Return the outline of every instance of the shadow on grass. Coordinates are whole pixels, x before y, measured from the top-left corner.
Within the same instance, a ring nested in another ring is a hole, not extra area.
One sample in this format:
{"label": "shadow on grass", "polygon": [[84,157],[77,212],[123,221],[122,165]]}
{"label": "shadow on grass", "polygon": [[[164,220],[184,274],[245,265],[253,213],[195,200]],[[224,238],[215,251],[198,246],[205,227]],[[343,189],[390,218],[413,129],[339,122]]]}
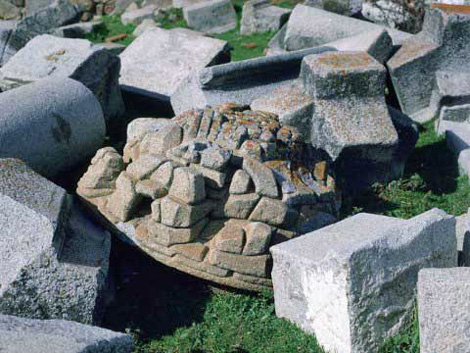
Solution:
{"label": "shadow on grass", "polygon": [[194,277],[185,274],[163,265],[142,252],[116,239],[113,242],[111,265],[116,271],[116,283],[117,291],[115,299],[109,306],[104,319],[103,326],[110,329],[123,332],[129,331],[136,335],[141,342],[152,340],[168,334],[172,334],[176,328],[190,325],[194,322],[200,322],[205,309],[205,305],[210,296],[210,290],[207,283]]}
{"label": "shadow on grass", "polygon": [[384,184],[377,184],[355,197],[344,200],[342,211],[342,218],[361,212],[380,214],[405,216],[406,218],[416,215],[413,213],[440,206],[432,204],[437,201],[443,201],[445,197],[458,191],[458,183],[459,171],[455,155],[447,147],[444,137],[438,137],[435,133],[431,122],[421,128],[419,140],[417,146],[408,159],[403,177],[399,180]]}

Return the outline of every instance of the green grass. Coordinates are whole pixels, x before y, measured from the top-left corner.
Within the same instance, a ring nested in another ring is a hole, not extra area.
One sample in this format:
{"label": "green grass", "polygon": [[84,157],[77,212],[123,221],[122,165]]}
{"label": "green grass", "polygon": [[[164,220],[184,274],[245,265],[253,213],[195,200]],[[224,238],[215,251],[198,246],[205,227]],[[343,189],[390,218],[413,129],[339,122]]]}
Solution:
{"label": "green grass", "polygon": [[134,36],[132,34],[136,27],[136,26],[132,24],[126,25],[122,24],[120,18],[116,16],[103,16],[103,24],[99,26],[98,30],[92,33],[86,35],[86,39],[87,39],[95,43],[100,43],[105,42],[106,39],[113,36],[125,33],[127,35],[124,39],[114,42],[121,44],[128,45],[134,40]]}
{"label": "green grass", "polygon": [[372,189],[353,200],[346,200],[342,211],[344,217],[357,212],[366,212],[391,216],[408,219],[435,207],[440,208],[449,213],[457,216],[466,212],[469,206],[470,194],[470,188],[468,177],[459,175],[455,159],[451,152],[447,149],[444,136],[438,137],[434,131],[432,122],[423,126],[416,148],[408,160],[403,178],[383,185],[375,185]]}

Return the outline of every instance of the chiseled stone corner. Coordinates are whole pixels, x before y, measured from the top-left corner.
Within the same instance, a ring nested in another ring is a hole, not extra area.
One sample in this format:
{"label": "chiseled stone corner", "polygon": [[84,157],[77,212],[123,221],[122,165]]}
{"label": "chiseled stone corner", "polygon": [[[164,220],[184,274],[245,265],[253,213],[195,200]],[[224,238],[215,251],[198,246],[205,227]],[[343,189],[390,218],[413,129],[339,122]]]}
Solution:
{"label": "chiseled stone corner", "polygon": [[420,333],[420,353],[445,353],[466,352],[470,351],[470,318],[468,308],[470,301],[470,268],[447,268],[445,269],[424,269],[419,272],[418,281],[418,310]]}
{"label": "chiseled stone corner", "polygon": [[276,314],[295,323],[307,332],[314,333],[319,343],[328,350],[340,353],[375,353],[384,340],[398,332],[406,322],[413,310],[418,272],[421,268],[434,267],[454,267],[457,263],[455,228],[455,218],[438,209],[434,209],[408,220],[404,220],[388,217],[362,213],[322,229],[272,247],[273,263],[272,277],[274,289]]}

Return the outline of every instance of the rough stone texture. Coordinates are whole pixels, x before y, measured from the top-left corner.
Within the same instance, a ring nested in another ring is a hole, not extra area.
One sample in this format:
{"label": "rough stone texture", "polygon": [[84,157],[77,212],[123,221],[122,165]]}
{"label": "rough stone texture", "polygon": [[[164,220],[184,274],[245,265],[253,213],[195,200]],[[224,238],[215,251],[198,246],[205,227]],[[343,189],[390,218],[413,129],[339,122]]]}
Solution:
{"label": "rough stone texture", "polygon": [[67,0],[55,0],[48,6],[43,8],[38,11],[28,15],[18,22],[15,26],[9,38],[2,56],[1,62],[5,63],[19,50],[25,46],[31,39],[38,35],[52,33],[56,28],[64,26],[76,21],[78,18],[80,12],[79,8]]}
{"label": "rough stone texture", "polygon": [[6,90],[13,88],[48,77],[54,79],[69,77],[82,83],[93,92],[101,104],[108,128],[113,129],[119,125],[125,109],[119,85],[120,59],[107,50],[95,46],[87,40],[60,38],[49,35],[42,35],[36,37],[10,59],[8,63],[0,69],[0,89]]}
{"label": "rough stone texture", "polygon": [[[160,262],[205,279],[242,289],[259,291],[270,287],[270,265],[269,246],[299,234],[298,229],[311,230],[305,223],[322,212],[335,217],[339,206],[339,196],[327,161],[308,144],[302,142],[296,129],[290,126],[280,124],[277,115],[250,111],[241,106],[229,104],[215,108],[207,107],[203,110],[191,110],[175,117],[165,124],[143,120],[130,128],[123,159],[111,148],[99,150],[88,170],[79,182],[77,192],[124,232],[134,243]],[[156,135],[170,136],[169,129],[182,131],[169,147],[163,139],[148,139]],[[158,192],[153,193],[149,191],[153,185]],[[316,221],[317,226],[326,225]]]}
{"label": "rough stone texture", "polygon": [[280,244],[271,248],[274,263],[272,274],[274,289],[276,315],[294,322],[307,332],[314,333],[318,341],[326,350],[340,353],[359,352],[375,353],[385,340],[394,335],[406,324],[413,310],[418,273],[420,269],[430,267],[451,267],[457,264],[455,232],[455,219],[437,208],[407,220],[362,213],[320,230]]}
{"label": "rough stone texture", "polygon": [[[385,27],[368,22],[344,16],[339,15],[319,9],[303,5],[297,5],[294,9],[288,22],[285,35],[283,48],[289,51],[298,50],[304,48],[321,45],[341,39],[378,30]],[[393,29],[385,28],[392,39],[394,45],[400,45],[403,41],[411,36],[410,34]]]}
{"label": "rough stone texture", "polygon": [[204,2],[185,7],[184,6],[183,13],[184,17],[189,27],[195,30],[206,33],[211,34],[223,33],[235,29],[237,25],[237,19],[235,10],[230,0],[210,0]]}
{"label": "rough stone texture", "polygon": [[271,2],[267,0],[250,0],[245,2],[243,6],[241,24],[240,33],[243,35],[247,35],[260,32],[275,31],[279,30],[287,21],[292,10],[279,7],[280,6],[273,6]]}
{"label": "rough stone texture", "polygon": [[133,349],[133,341],[130,335],[115,332],[97,327],[89,326],[69,321],[61,320],[36,320],[20,318],[14,316],[4,315],[0,315],[0,351],[11,353],[42,353],[46,352],[51,353],[131,353]]}
{"label": "rough stone texture", "polygon": [[[67,78],[49,78],[14,89],[0,94],[0,109],[2,113],[0,117],[0,158],[11,157],[20,158],[27,162],[34,170],[48,177],[53,177],[76,166],[91,156],[101,147],[105,137],[105,123],[100,105],[91,91],[77,81]],[[21,97],[21,105],[11,104]]]}
{"label": "rough stone texture", "polygon": [[398,135],[385,101],[385,68],[368,54],[363,52],[334,52],[305,57],[302,66],[302,76],[305,90],[314,100],[315,109],[313,114],[310,139],[314,146],[325,150],[334,161],[341,184],[346,192],[356,192],[377,182],[389,181],[402,175],[402,168],[393,166],[397,162],[401,165],[413,148],[414,143],[406,149],[400,149]]}
{"label": "rough stone texture", "polygon": [[19,8],[12,4],[8,1],[4,0],[0,0],[0,20],[8,20],[19,19],[21,16],[21,12]]}
{"label": "rough stone texture", "polygon": [[155,5],[149,5],[135,10],[129,11],[124,12],[121,18],[121,20],[124,25],[133,24],[137,25],[141,24],[144,20],[148,19],[152,19],[154,17],[154,13],[157,8]]}
{"label": "rough stone texture", "polygon": [[418,307],[420,334],[420,353],[433,353],[438,352],[443,353],[466,352],[470,350],[469,344],[470,334],[468,328],[470,324],[470,320],[467,309],[470,298],[469,284],[470,272],[470,268],[451,268],[447,269],[424,269],[419,272],[418,285]]}
{"label": "rough stone texture", "polygon": [[259,111],[269,112],[278,115],[280,122],[287,125],[296,126],[305,141],[309,141],[311,126],[311,119],[314,109],[313,98],[306,94],[301,83],[296,81],[290,85],[280,87],[271,92],[256,99],[250,104],[251,109]]}
{"label": "rough stone texture", "polygon": [[35,13],[49,6],[54,3],[54,0],[26,0],[25,3],[25,10],[27,15],[30,15]]}
{"label": "rough stone texture", "polygon": [[357,15],[361,10],[362,0],[305,0],[301,4],[309,6],[326,10],[326,11],[335,13],[346,16]]}
{"label": "rough stone texture", "polygon": [[293,82],[298,78],[302,59],[307,55],[319,53],[335,49],[326,47],[305,49],[297,52],[274,56],[258,58],[209,67],[193,73],[185,79],[171,97],[171,105],[177,115],[189,109],[198,108],[202,109],[207,105],[218,105],[228,103],[235,103],[248,105],[257,98],[270,93],[281,87],[291,86]]}
{"label": "rough stone texture", "polygon": [[157,23],[151,18],[147,18],[149,19],[144,19],[137,27],[132,34],[136,37],[140,36],[140,35],[148,29],[157,27]]}
{"label": "rough stone texture", "polygon": [[383,64],[389,59],[393,51],[393,45],[391,37],[385,29],[378,29],[373,31],[364,33],[325,44],[327,46],[333,47],[339,51],[361,51],[366,52],[378,61]]}
{"label": "rough stone texture", "polygon": [[202,36],[196,36],[186,32],[167,30],[156,28],[147,30],[140,36],[120,55],[122,64],[121,77],[120,82],[124,89],[133,92],[159,99],[167,100],[190,73],[208,66],[229,61],[230,57],[227,42]]}
{"label": "rough stone texture", "polygon": [[[470,42],[466,40],[470,32],[470,15],[460,6],[451,6],[440,9],[436,3],[431,9],[426,12],[422,32],[404,42],[402,47],[390,60],[387,64],[392,78],[392,82],[398,98],[402,111],[418,122],[423,122],[433,119],[433,113],[439,112],[431,98],[433,94],[433,89],[446,91],[459,94],[454,89],[444,82],[452,83],[452,79],[448,80],[443,76],[436,78],[437,71],[455,71],[454,78],[462,72],[470,72],[470,67],[466,58],[470,52]],[[440,81],[439,86],[435,88],[436,80]],[[438,102],[439,91],[436,98]]]}
{"label": "rough stone texture", "polygon": [[416,0],[411,2],[407,2],[394,0],[380,0],[376,1],[366,0],[362,4],[361,14],[367,19],[378,24],[392,28],[396,28],[403,31],[411,33],[418,33],[422,28],[425,6],[425,0]]}
{"label": "rough stone texture", "polygon": [[68,196],[64,190],[38,175],[19,160],[11,159],[0,159],[0,222],[2,233],[0,240],[0,258],[2,265],[0,269],[0,313],[33,318],[63,318],[89,324],[100,324],[107,301],[113,296],[108,283],[109,256],[111,244],[110,234],[92,222],[82,208]]}
{"label": "rough stone texture", "polygon": [[183,8],[197,4],[202,3],[207,0],[173,0],[172,3],[173,7],[176,8]]}

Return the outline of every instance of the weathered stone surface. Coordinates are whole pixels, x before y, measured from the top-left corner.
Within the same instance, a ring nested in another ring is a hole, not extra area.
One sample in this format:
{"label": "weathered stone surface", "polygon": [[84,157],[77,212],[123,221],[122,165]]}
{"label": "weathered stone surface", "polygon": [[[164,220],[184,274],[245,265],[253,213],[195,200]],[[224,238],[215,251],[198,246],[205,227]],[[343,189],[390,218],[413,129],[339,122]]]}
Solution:
{"label": "weathered stone surface", "polygon": [[64,318],[89,324],[100,322],[108,299],[112,296],[108,281],[110,242],[110,235],[91,221],[83,209],[68,196],[65,191],[34,172],[21,161],[12,159],[0,159],[0,223],[2,231],[0,242],[0,313],[36,318]]}
{"label": "weathered stone surface", "polygon": [[412,3],[402,2],[394,0],[383,0],[373,1],[367,0],[362,2],[361,14],[367,19],[378,24],[392,28],[396,28],[409,33],[417,33],[422,29],[423,19],[425,8],[425,1],[421,0],[413,1]]}
{"label": "weathered stone surface", "polygon": [[126,47],[125,45],[117,43],[96,43],[98,44],[94,44],[98,47],[103,48],[111,52],[112,54],[117,55],[121,54],[125,49]]}
{"label": "weathered stone surface", "polygon": [[[303,5],[297,5],[293,10],[286,29],[283,48],[290,51],[321,45],[345,38],[358,35],[367,32],[372,32],[385,27],[368,22],[349,17],[343,16],[319,9]],[[410,34],[393,29],[385,28],[392,39],[394,45],[400,45],[406,39],[411,37]]]}
{"label": "weathered stone surface", "polygon": [[202,174],[194,171],[192,169],[184,167],[174,169],[173,175],[173,179],[172,184],[169,190],[169,195],[174,198],[190,205],[192,204],[196,204],[204,200],[206,196],[204,184],[204,179]]}
{"label": "weathered stone surface", "polygon": [[325,44],[327,46],[332,47],[340,51],[362,51],[366,52],[378,61],[383,64],[389,59],[393,51],[393,45],[391,37],[385,29],[377,29],[375,30],[359,34],[355,36],[349,37]]}
{"label": "weathered stone surface", "polygon": [[305,89],[314,99],[315,111],[312,119],[311,140],[313,145],[326,151],[335,163],[336,169],[345,192],[356,192],[377,182],[389,181],[401,176],[402,170],[394,166],[395,160],[402,164],[414,146],[405,151],[401,151],[400,158],[395,158],[399,145],[399,138],[386,104],[384,95],[385,87],[385,68],[368,54],[363,52],[335,52],[306,57],[302,66],[302,76]]}
{"label": "weathered stone surface", "polygon": [[448,269],[424,269],[419,272],[418,285],[418,305],[420,341],[420,352],[425,353],[440,352],[444,353],[459,352],[464,352],[469,350],[469,344],[470,334],[467,329],[470,324],[470,319],[466,309],[470,300],[469,282],[470,274],[470,268],[450,268]]}
{"label": "weathered stone surface", "polygon": [[243,35],[247,35],[260,32],[275,31],[279,30],[288,20],[291,10],[277,6],[273,6],[272,3],[266,0],[251,0],[244,3],[243,6],[241,24],[240,33]]}
{"label": "weathered stone surface", "polygon": [[301,62],[304,57],[311,54],[316,54],[334,49],[326,47],[304,49],[297,52],[274,56],[257,58],[208,67],[197,70],[183,80],[171,96],[171,104],[175,114],[180,114],[189,109],[199,108],[203,109],[208,105],[212,106],[230,103],[245,105],[250,105],[252,101],[263,95],[269,94],[279,87],[290,86],[299,76]]}
{"label": "weathered stone surface", "polygon": [[[89,158],[103,143],[105,135],[105,122],[100,105],[91,91],[77,81],[67,78],[51,78],[23,86],[0,94],[0,109],[2,113],[0,117],[0,158],[10,157],[19,158],[25,161],[36,171],[50,178],[56,176],[61,172],[67,171]],[[18,100],[20,96],[22,104],[18,105],[11,103]]]}
{"label": "weathered stone surface", "polygon": [[176,146],[180,144],[182,139],[182,130],[178,125],[174,124],[167,124],[155,132],[149,132],[143,137],[140,149],[141,153],[147,152],[156,156],[161,155],[165,155],[167,151]]}
{"label": "weathered stone surface", "polygon": [[251,109],[273,113],[279,116],[280,122],[287,125],[296,126],[306,142],[310,140],[311,120],[314,107],[313,102],[313,98],[306,94],[305,95],[303,87],[300,82],[296,82],[291,85],[279,88],[268,94],[254,100],[250,105]]}
{"label": "weathered stone surface", "polygon": [[257,205],[249,219],[253,221],[264,222],[276,226],[280,226],[290,221],[295,223],[297,219],[295,212],[291,212],[286,204],[279,200],[275,200],[265,197],[263,197]]}
{"label": "weathered stone surface", "polygon": [[306,0],[302,4],[309,6],[322,9],[334,13],[347,16],[351,16],[359,14],[361,10],[362,0],[334,0],[330,1],[326,0]]}
{"label": "weathered stone surface", "polygon": [[126,10],[121,16],[121,20],[124,25],[133,24],[137,25],[141,24],[144,20],[148,19],[152,19],[154,15],[154,13],[157,8],[155,5],[150,5],[130,11]]}
{"label": "weathered stone surface", "polygon": [[115,332],[97,327],[87,326],[76,322],[61,320],[34,320],[5,315],[0,315],[0,350],[10,353],[21,353],[25,352],[34,353],[62,353],[66,352],[73,353],[102,353],[106,352],[119,353],[131,353],[133,349],[133,338],[129,335]]}
{"label": "weathered stone surface", "polygon": [[54,0],[26,0],[25,3],[25,10],[27,15],[30,15],[44,9],[54,3]]}
{"label": "weathered stone surface", "polygon": [[274,265],[272,274],[275,298],[276,314],[295,323],[308,332],[314,333],[319,343],[327,350],[339,352],[376,352],[386,339],[393,335],[406,324],[413,310],[418,271],[427,267],[455,267],[457,260],[454,218],[436,208],[409,220],[404,220],[368,214],[359,214],[333,225],[272,247]]}
{"label": "weathered stone surface", "polygon": [[137,27],[132,34],[136,37],[140,36],[143,33],[148,29],[157,27],[157,23],[152,19],[154,18],[146,18],[148,19],[144,19]]}
{"label": "weathered stone surface", "polygon": [[4,0],[0,0],[0,20],[8,20],[19,19],[21,16],[21,12],[19,8],[12,4],[8,1]]}
{"label": "weathered stone surface", "polygon": [[53,32],[57,28],[67,25],[77,20],[80,12],[79,8],[67,0],[55,0],[47,6],[35,12],[29,14],[16,24],[9,38],[5,49],[3,53],[2,62],[5,63],[19,50],[25,46],[28,42],[36,36]]}
{"label": "weathered stone surface", "polygon": [[[442,70],[446,71],[463,72],[470,70],[468,62],[464,59],[470,52],[470,43],[464,39],[470,32],[470,15],[458,6],[452,6],[448,9],[440,9],[437,4],[426,13],[422,32],[403,43],[402,47],[390,60],[387,64],[392,78],[392,82],[398,98],[402,111],[418,122],[424,122],[432,119],[437,107],[433,106],[431,99],[437,72]],[[445,81],[453,83],[441,76],[437,90],[449,88],[448,92],[457,91],[445,85]],[[460,74],[454,75],[454,79]]]}
{"label": "weathered stone surface", "polygon": [[177,201],[169,197],[166,197],[161,200],[161,222],[165,225],[177,228],[189,228],[209,214],[212,211],[214,204],[208,201],[203,202],[203,203],[191,206]]}
{"label": "weathered stone surface", "polygon": [[[232,104],[188,111],[168,121],[153,119],[138,119],[128,130],[128,139],[122,158],[111,148],[100,150],[80,182],[77,192],[106,217],[134,244],[160,262],[199,277],[237,288],[259,291],[271,287],[269,276],[270,257],[267,253],[269,247],[298,235],[298,229],[316,229],[326,224],[315,218],[312,225],[305,226],[311,214],[305,210],[305,206],[336,214],[338,207],[336,190],[329,163],[309,144],[304,143],[295,127],[280,124],[277,116],[270,113],[250,111],[244,106]],[[301,210],[302,222],[297,220]]]}
{"label": "weathered stone surface", "polygon": [[235,10],[230,0],[209,0],[189,6],[183,8],[183,15],[189,27],[198,31],[211,34],[223,33],[235,29],[237,25],[237,19]]}
{"label": "weathered stone surface", "polygon": [[210,263],[216,266],[229,270],[235,271],[243,274],[250,275],[258,277],[267,277],[267,265],[269,257],[268,255],[252,256],[247,256],[232,254],[226,252],[222,252],[217,250],[211,250],[208,255]]}
{"label": "weathered stone surface", "polygon": [[237,254],[241,254],[245,243],[245,231],[240,225],[234,224],[234,222],[229,221],[222,230],[220,230],[214,239],[214,248],[220,251]]}
{"label": "weathered stone surface", "polygon": [[229,190],[230,194],[245,194],[249,192],[251,187],[253,186],[252,181],[249,175],[243,170],[241,169],[236,171],[232,179]]}
{"label": "weathered stone surface", "polygon": [[[260,198],[259,194],[253,193],[248,194],[238,195],[230,195],[226,202],[224,206],[223,213],[220,217],[225,217],[239,219],[247,219],[256,205]],[[215,211],[218,215],[218,209],[215,209]]]}
{"label": "weathered stone surface", "polygon": [[147,30],[140,36],[120,55],[122,66],[120,83],[125,90],[161,99],[168,99],[189,74],[205,67],[229,61],[230,57],[227,42],[212,38],[192,35],[185,32],[156,28]]}
{"label": "weathered stone surface", "polygon": [[262,196],[266,196],[272,198],[279,198],[279,190],[272,170],[258,161],[248,158],[244,158],[243,164],[243,168],[250,176],[253,181],[255,187],[256,193]]}
{"label": "weathered stone surface", "polygon": [[8,61],[0,70],[0,88],[4,90],[16,87],[48,77],[54,79],[69,77],[82,83],[93,92],[101,104],[108,127],[114,127],[119,124],[125,109],[118,82],[120,66],[119,58],[106,50],[95,46],[87,40],[77,39],[60,38],[49,35],[42,35],[36,37]]}
{"label": "weathered stone surface", "polygon": [[251,222],[245,227],[246,235],[246,243],[243,249],[242,254],[251,256],[255,255],[259,255],[265,253],[269,244],[271,240],[272,231],[271,227],[263,223],[259,222]]}

